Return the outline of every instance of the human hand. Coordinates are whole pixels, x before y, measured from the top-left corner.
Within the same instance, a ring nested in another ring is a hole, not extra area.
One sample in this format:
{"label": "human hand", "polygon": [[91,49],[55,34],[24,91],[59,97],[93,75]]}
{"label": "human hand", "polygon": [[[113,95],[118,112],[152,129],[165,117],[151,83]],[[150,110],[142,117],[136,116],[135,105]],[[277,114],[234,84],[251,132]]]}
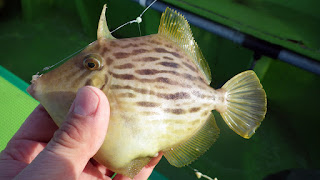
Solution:
{"label": "human hand", "polygon": [[[71,107],[66,121],[58,128],[41,104],[33,111],[20,128],[9,142],[7,146],[0,154],[0,179],[45,179],[111,179],[113,172],[108,169],[91,158],[98,150],[102,144],[106,134],[108,126],[110,113],[108,100],[103,92],[96,88],[92,87],[83,87],[78,92],[76,98]],[[139,174],[134,178],[139,179],[147,179],[161,158],[162,154],[151,160],[149,164],[143,168]],[[130,178],[117,174],[114,179],[121,180]]]}

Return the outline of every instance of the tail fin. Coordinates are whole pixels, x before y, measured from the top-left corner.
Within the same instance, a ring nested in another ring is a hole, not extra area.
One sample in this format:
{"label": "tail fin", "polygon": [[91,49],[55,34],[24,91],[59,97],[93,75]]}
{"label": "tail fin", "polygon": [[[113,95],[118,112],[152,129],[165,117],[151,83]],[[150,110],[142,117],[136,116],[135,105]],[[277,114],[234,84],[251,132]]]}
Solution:
{"label": "tail fin", "polygon": [[265,116],[267,107],[267,103],[266,94],[259,80],[254,71],[249,70],[241,73],[237,75],[228,81],[222,88],[226,92],[225,96],[226,102],[224,110],[220,113],[224,120],[228,125],[231,129],[241,136],[248,139],[255,133],[255,131],[260,125]]}

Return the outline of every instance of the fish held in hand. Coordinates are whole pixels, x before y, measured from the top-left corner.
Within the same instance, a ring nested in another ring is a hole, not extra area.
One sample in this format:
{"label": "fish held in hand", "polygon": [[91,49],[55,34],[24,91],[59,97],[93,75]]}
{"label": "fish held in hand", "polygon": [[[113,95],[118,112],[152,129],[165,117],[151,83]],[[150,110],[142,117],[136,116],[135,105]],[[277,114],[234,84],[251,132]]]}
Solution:
{"label": "fish held in hand", "polygon": [[115,172],[132,178],[161,150],[169,163],[177,167],[181,167],[189,164],[205,152],[218,139],[219,131],[211,111],[217,110],[231,129],[244,138],[250,138],[261,123],[266,113],[266,95],[254,71],[246,71],[237,75],[230,80],[220,89],[216,90],[210,87],[211,78],[210,69],[193,37],[188,23],[183,16],[169,8],[162,14],[158,34],[124,39],[116,39],[111,35],[106,22],[105,14],[106,6],[104,6],[100,19],[97,33],[98,39],[89,45],[82,51],[57,68],[40,76],[34,76],[28,92],[43,105],[58,126],[64,121],[79,88],[88,85],[100,88],[106,95],[110,103],[111,113],[108,131],[102,146],[94,157],[99,162]]}

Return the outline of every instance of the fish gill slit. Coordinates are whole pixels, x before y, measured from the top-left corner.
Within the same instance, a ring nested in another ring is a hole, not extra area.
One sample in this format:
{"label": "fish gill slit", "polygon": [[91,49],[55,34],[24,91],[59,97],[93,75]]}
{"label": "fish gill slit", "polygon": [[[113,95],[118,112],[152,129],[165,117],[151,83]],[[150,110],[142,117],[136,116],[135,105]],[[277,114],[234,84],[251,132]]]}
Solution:
{"label": "fish gill slit", "polygon": [[105,75],[104,83],[99,89],[103,91],[106,87],[106,85],[109,85],[109,76],[110,75],[106,74]]}

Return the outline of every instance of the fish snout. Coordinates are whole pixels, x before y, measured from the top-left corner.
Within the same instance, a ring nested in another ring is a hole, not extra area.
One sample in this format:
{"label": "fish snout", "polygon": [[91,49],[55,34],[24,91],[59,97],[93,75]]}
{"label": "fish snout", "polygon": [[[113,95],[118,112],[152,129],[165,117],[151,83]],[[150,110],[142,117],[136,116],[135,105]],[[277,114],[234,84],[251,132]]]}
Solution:
{"label": "fish snout", "polygon": [[35,83],[32,83],[27,89],[27,91],[31,96],[35,98]]}
{"label": "fish snout", "polygon": [[27,89],[27,91],[33,98],[37,99],[36,96],[36,89],[37,79],[41,76],[37,75],[33,75],[32,77],[31,84]]}

